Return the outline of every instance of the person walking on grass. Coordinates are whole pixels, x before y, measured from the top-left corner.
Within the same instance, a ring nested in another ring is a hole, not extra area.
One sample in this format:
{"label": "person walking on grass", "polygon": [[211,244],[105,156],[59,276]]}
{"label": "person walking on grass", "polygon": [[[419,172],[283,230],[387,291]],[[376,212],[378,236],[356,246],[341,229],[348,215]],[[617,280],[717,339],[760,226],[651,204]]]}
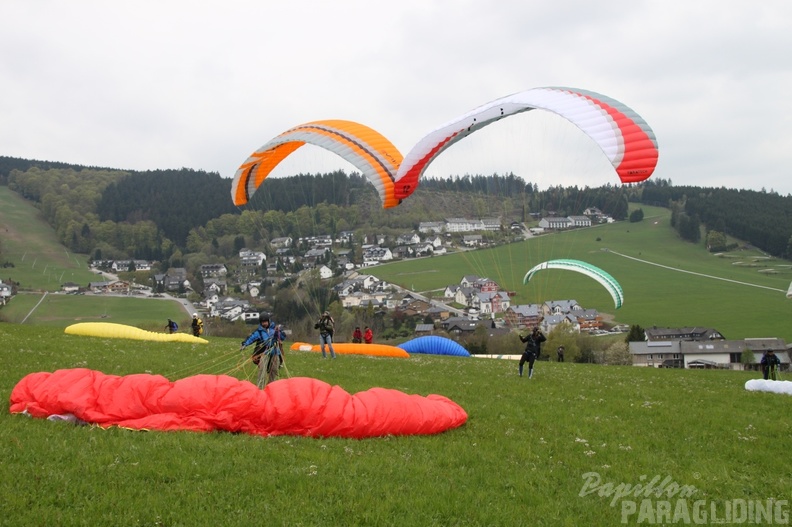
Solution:
{"label": "person walking on grass", "polygon": [[328,311],[325,311],[315,325],[314,328],[319,330],[320,334],[320,347],[323,358],[326,358],[325,346],[329,347],[330,354],[332,359],[336,358],[333,346],[334,324],[334,320]]}
{"label": "person walking on grass", "polygon": [[535,360],[541,355],[541,344],[546,341],[546,338],[542,332],[536,327],[534,327],[531,333],[525,337],[521,336],[519,338],[526,346],[519,363],[519,376],[522,377],[524,365],[527,361],[529,365],[528,379],[532,378]]}
{"label": "person walking on grass", "polygon": [[165,329],[168,333],[172,334],[177,332],[178,328],[178,324],[174,321],[170,319],[168,319],[168,321],[165,327]]}
{"label": "person walking on grass", "polygon": [[565,349],[563,345],[562,345],[557,348],[557,361],[560,362],[564,362],[564,355]]}

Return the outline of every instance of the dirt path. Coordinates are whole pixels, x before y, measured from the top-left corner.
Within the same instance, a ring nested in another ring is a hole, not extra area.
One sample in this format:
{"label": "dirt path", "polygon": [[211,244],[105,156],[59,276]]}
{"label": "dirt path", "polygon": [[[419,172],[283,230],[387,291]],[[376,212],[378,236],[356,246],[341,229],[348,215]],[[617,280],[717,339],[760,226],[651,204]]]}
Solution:
{"label": "dirt path", "polygon": [[41,298],[20,323],[20,324],[24,324],[27,319],[32,315],[35,310],[44,300],[48,294],[49,293],[45,291]]}

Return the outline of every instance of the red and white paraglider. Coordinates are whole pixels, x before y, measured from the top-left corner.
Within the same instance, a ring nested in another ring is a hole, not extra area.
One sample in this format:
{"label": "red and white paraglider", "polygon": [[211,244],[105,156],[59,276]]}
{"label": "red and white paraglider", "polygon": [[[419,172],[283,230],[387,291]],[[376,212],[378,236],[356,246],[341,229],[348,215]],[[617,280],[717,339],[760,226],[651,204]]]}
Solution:
{"label": "red and white paraglider", "polygon": [[651,128],[637,113],[622,103],[604,95],[581,89],[557,87],[531,89],[494,100],[451,120],[427,134],[405,155],[396,175],[394,185],[396,198],[402,200],[414,192],[428,166],[449,147],[473,133],[495,122],[513,115],[535,110],[551,112],[566,119],[576,126],[595,142],[610,162],[623,183],[640,182],[651,176],[657,163],[658,149],[656,138]]}

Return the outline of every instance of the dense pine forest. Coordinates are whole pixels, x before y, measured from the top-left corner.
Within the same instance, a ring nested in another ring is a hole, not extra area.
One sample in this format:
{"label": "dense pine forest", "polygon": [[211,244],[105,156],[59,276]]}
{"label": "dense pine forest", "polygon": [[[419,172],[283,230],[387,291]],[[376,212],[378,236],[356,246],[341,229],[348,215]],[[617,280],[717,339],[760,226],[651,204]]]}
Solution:
{"label": "dense pine forest", "polygon": [[361,175],[338,172],[314,175],[304,174],[267,180],[246,207],[235,207],[230,198],[231,180],[216,174],[193,169],[136,171],[81,166],[0,156],[0,182],[36,203],[63,243],[72,251],[89,254],[95,258],[137,258],[154,260],[183,259],[188,253],[230,259],[240,247],[261,247],[273,236],[299,237],[353,231],[360,237],[376,233],[392,234],[415,229],[421,221],[439,221],[449,217],[502,217],[503,222],[535,222],[539,217],[579,215],[588,207],[596,207],[616,219],[628,219],[628,202],[669,207],[673,212],[673,223],[682,238],[697,244],[703,235],[707,244],[725,234],[744,241],[774,256],[792,258],[792,197],[770,192],[685,186],[675,187],[669,181],[653,178],[640,184],[588,188],[554,186],[540,192],[537,186],[514,175],[467,176],[424,180],[414,194],[397,207],[384,210],[374,189]]}

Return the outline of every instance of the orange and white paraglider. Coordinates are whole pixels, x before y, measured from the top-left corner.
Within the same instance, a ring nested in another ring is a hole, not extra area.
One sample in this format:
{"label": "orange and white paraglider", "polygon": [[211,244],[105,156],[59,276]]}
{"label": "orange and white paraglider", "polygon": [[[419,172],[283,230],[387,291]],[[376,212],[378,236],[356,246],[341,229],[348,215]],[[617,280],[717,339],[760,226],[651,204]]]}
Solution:
{"label": "orange and white paraglider", "polygon": [[394,194],[394,179],[402,158],[401,153],[390,141],[378,132],[364,125],[355,122],[343,120],[321,120],[307,123],[291,128],[272,139],[250,155],[246,161],[238,168],[232,183],[231,195],[235,206],[245,205],[275,167],[296,150],[306,144],[318,146],[336,154],[356,167],[375,187],[385,208],[396,207],[400,203]]}

